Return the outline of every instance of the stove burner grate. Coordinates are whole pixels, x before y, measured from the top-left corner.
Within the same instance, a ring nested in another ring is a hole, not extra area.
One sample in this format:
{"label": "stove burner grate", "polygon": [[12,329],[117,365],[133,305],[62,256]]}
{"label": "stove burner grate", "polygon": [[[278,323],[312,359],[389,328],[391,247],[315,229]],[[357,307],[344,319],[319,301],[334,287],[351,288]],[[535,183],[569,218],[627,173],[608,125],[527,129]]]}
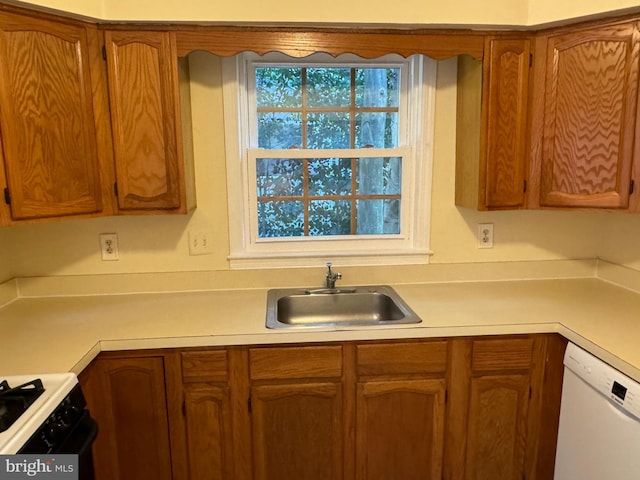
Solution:
{"label": "stove burner grate", "polygon": [[40,379],[34,379],[34,380],[12,388],[6,380],[0,381],[0,432],[6,431],[36,400],[45,390]]}

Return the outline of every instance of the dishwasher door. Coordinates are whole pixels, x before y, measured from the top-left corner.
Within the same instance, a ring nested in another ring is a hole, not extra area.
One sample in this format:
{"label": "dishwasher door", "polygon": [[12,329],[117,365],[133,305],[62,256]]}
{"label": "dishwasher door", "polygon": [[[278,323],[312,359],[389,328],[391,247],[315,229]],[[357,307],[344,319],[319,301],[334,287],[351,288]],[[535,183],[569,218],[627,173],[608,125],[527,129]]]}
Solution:
{"label": "dishwasher door", "polygon": [[577,480],[640,479],[640,385],[573,344],[569,344],[565,356],[565,367],[554,480]]}

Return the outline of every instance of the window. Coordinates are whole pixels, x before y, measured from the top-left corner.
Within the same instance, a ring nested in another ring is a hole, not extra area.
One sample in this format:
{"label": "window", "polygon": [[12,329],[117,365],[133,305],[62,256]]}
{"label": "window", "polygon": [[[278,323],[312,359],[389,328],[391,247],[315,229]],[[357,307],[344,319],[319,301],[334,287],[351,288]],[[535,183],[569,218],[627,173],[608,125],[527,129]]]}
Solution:
{"label": "window", "polygon": [[340,263],[426,263],[428,256],[428,232],[435,63],[419,55],[409,58],[391,56],[370,60],[344,55],[337,58],[319,54],[297,60],[280,54],[264,55],[244,54],[223,62],[223,73],[231,251],[231,263],[234,268],[280,265],[317,265],[319,261],[344,256]]}

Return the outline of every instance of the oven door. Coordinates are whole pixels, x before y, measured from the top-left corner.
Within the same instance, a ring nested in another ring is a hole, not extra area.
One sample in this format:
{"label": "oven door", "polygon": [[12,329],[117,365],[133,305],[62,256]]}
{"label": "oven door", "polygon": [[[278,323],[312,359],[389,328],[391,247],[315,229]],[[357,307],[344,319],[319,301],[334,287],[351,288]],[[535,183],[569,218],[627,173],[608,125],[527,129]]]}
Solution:
{"label": "oven door", "polygon": [[98,429],[96,421],[89,415],[89,411],[85,410],[73,429],[61,443],[54,453],[69,454],[78,454],[79,480],[94,480],[95,476],[94,471],[92,449],[92,445],[97,435]]}
{"label": "oven door", "polygon": [[31,440],[24,445],[18,453],[29,454],[59,453],[60,454],[78,454],[78,460],[79,480],[94,480],[94,473],[92,449],[92,445],[97,435],[98,429],[96,421],[90,415],[88,410],[83,410],[81,415],[75,420],[72,428],[65,432],[65,437],[57,440],[55,444],[49,448],[44,444],[42,435],[35,434]]}

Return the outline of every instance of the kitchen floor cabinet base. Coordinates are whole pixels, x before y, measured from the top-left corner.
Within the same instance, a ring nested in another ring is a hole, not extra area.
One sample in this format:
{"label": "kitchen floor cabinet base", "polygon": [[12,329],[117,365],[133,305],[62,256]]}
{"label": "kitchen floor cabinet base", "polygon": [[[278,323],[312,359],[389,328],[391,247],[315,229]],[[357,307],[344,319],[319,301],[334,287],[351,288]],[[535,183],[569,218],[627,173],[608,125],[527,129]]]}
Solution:
{"label": "kitchen floor cabinet base", "polygon": [[[287,479],[386,480],[390,478],[447,480],[552,479],[562,379],[562,354],[567,341],[554,334],[354,342],[281,346],[223,347],[133,352],[111,352],[103,354],[80,376],[93,415],[103,428],[95,449],[98,479],[138,480],[135,461],[163,453],[158,461],[164,471],[153,477],[181,480],[276,480]],[[153,438],[140,442],[142,430]]]}

